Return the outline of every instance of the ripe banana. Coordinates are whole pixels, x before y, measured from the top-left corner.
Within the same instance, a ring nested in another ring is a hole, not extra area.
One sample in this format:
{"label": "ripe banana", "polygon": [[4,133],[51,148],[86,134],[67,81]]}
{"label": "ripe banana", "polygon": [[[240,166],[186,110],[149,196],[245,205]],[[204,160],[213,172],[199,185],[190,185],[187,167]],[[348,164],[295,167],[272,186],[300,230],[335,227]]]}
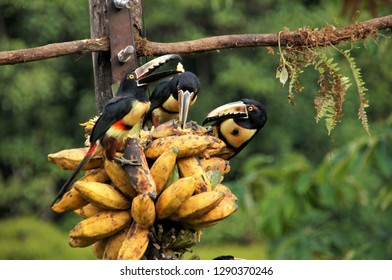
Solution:
{"label": "ripe banana", "polygon": [[191,197],[195,190],[197,181],[194,177],[185,177],[181,178],[165,189],[158,198],[156,205],[156,213],[158,219],[163,219],[170,216],[172,214],[179,208],[184,201]]}
{"label": "ripe banana", "polygon": [[198,218],[192,219],[188,219],[184,220],[185,224],[189,227],[191,228],[198,229],[205,227],[211,224],[211,223],[218,222],[224,219],[232,214],[236,211],[238,207],[234,199],[225,197],[216,207],[202,216]]}
{"label": "ripe banana", "polygon": [[178,158],[196,155],[207,158],[219,152],[223,148],[225,147],[225,143],[221,140],[215,137],[211,136],[185,135],[181,135],[179,136],[170,136],[153,140],[147,146],[145,150],[145,154],[147,158],[156,159],[163,153],[169,149],[175,146],[179,147],[179,151],[177,156]]}
{"label": "ripe banana", "polygon": [[115,186],[124,194],[131,198],[134,198],[137,194],[137,193],[134,187],[132,186],[130,181],[127,175],[122,166],[113,161],[105,160],[104,165],[104,167],[110,179],[114,186]]}
{"label": "ripe banana", "polygon": [[161,192],[180,178],[178,166],[179,165],[175,164],[173,169],[169,177],[169,178],[161,191]]}
{"label": "ripe banana", "polygon": [[75,248],[82,248],[90,246],[99,240],[101,239],[97,238],[85,239],[71,238],[69,242],[70,247]]}
{"label": "ripe banana", "polygon": [[174,214],[169,217],[173,220],[179,220],[194,219],[198,218],[202,216],[213,209],[226,197],[224,192],[211,191],[209,192],[203,192],[192,196],[183,203],[181,205]]}
{"label": "ripe banana", "polygon": [[148,228],[144,228],[135,222],[133,222],[130,227],[124,240],[118,253],[117,259],[124,260],[138,260],[142,258],[148,246],[149,242],[149,238],[148,236],[149,232]]}
{"label": "ripe banana", "polygon": [[129,227],[127,227],[122,230],[118,232],[111,236],[107,237],[108,239],[105,249],[103,257],[103,259],[108,260],[117,260],[118,254],[119,251],[124,240],[127,235],[127,234]]}
{"label": "ripe banana", "polygon": [[[79,148],[75,148],[62,150],[56,153],[48,154],[48,160],[63,169],[68,170],[73,170],[77,167],[84,157],[88,149],[87,147],[83,147]],[[81,170],[89,170],[101,167],[103,164],[103,160],[102,153],[91,158],[84,166]]]}
{"label": "ripe banana", "polygon": [[131,214],[132,213],[133,220],[137,223],[142,227],[147,228],[153,224],[155,220],[156,215],[154,202],[153,201],[148,195],[144,194],[141,194],[137,196],[132,200]]}
{"label": "ripe banana", "polygon": [[104,252],[108,239],[109,238],[104,238],[99,240],[93,244],[92,243],[91,249],[94,255],[97,259],[102,259],[103,257]]}
{"label": "ripe banana", "polygon": [[[217,156],[226,146],[219,138],[210,135],[209,130],[192,121],[188,122],[185,129],[181,128],[178,120],[172,120],[156,127],[149,131],[136,127],[121,146],[114,161],[106,160],[101,151],[94,156],[85,167],[86,173],[84,177],[75,182],[68,192],[51,209],[57,213],[71,211],[84,218],[69,233],[71,247],[90,247],[97,259],[176,259],[195,245],[200,237],[200,230],[214,225],[229,216],[237,210],[237,197],[225,186],[221,183],[224,177],[230,170],[229,162]],[[75,169],[85,155],[87,148],[74,148],[47,155],[49,160],[63,169]],[[97,119],[92,119],[84,124],[87,140]]]}
{"label": "ripe banana", "polygon": [[74,210],[82,207],[89,203],[86,199],[84,199],[82,195],[73,187],[71,187],[58,202],[55,203],[51,208],[54,212],[59,213],[61,213]]}
{"label": "ripe banana", "polygon": [[220,171],[223,174],[227,174],[230,170],[230,168],[229,161],[226,160],[219,157],[211,157],[207,159],[206,158],[202,158],[200,159],[200,163],[205,171],[207,172],[211,170],[215,171],[216,170]]}
{"label": "ripe banana", "polygon": [[169,136],[179,135],[183,135],[187,133],[180,128],[180,123],[178,119],[174,119],[165,122],[153,128],[150,132],[150,136],[155,139],[157,138],[161,138]]}
{"label": "ripe banana", "polygon": [[220,183],[212,190],[215,191],[220,192],[224,192],[226,198],[230,198],[234,200],[235,201],[239,200],[238,199],[237,196],[236,196],[231,192],[229,188],[224,185]]}
{"label": "ripe banana", "polygon": [[87,218],[95,215],[106,210],[108,210],[99,207],[91,203],[88,203],[88,204],[78,209],[75,209],[73,212],[78,215],[84,218]]}
{"label": "ripe banana", "polygon": [[129,179],[131,184],[139,194],[145,194],[149,195],[153,199],[155,199],[157,195],[155,182],[153,178],[150,170],[142,147],[136,138],[127,138],[125,145],[124,154],[124,159],[138,162],[142,165],[131,165],[125,164],[124,169]]}
{"label": "ripe banana", "polygon": [[[72,186],[64,195],[60,200],[53,205],[51,209],[55,212],[59,213],[76,210],[88,204],[88,201],[84,199],[80,193]],[[100,169],[96,169],[89,171],[87,171],[85,176],[78,181],[89,182],[104,182],[109,179],[106,172],[103,168],[98,168]]]}
{"label": "ripe banana", "polygon": [[99,207],[106,209],[113,210],[120,209],[128,209],[130,206],[130,201],[119,191],[114,187],[108,184],[95,182],[89,182],[77,181],[74,185],[77,191],[79,191],[86,200],[94,204]]}
{"label": "ripe banana", "polygon": [[151,130],[150,135],[153,139],[160,138],[171,136],[188,135],[196,135],[203,136],[207,134],[208,133],[208,129],[204,127],[197,124],[196,122],[192,121],[187,122],[185,129],[183,129],[182,130],[180,121],[178,119],[174,119],[163,123]]}
{"label": "ripe banana", "polygon": [[181,178],[182,177],[192,177],[196,178],[197,182],[197,187],[196,185],[195,193],[199,193],[207,191],[211,191],[212,188],[211,183],[208,179],[208,178],[200,163],[199,158],[196,156],[189,156],[191,157],[186,157],[178,159],[177,162],[179,169]]}
{"label": "ripe banana", "polygon": [[79,239],[96,240],[104,238],[114,234],[127,226],[131,220],[131,215],[129,211],[105,211],[97,214],[91,217],[85,219],[79,222],[74,228],[70,230],[69,235],[72,238]]}
{"label": "ripe banana", "polygon": [[175,146],[161,154],[156,160],[153,164],[150,169],[151,173],[156,185],[156,191],[158,195],[160,194],[168,180],[173,170],[176,163],[176,160],[178,152],[178,147]]}

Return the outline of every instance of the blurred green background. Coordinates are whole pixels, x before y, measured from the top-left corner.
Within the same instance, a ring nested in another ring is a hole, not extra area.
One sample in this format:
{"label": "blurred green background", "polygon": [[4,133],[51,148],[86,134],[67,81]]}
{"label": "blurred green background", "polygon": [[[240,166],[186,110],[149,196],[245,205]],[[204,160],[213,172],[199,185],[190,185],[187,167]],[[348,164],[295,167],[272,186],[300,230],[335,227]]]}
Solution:
{"label": "blurred green background", "polygon": [[[383,31],[377,40],[371,38],[356,44],[351,52],[363,74],[370,106],[367,110],[371,133],[369,137],[357,117],[358,97],[355,86],[351,86],[346,95],[341,121],[329,136],[323,122],[316,123],[313,99],[318,88],[318,74],[308,68],[299,79],[305,90],[296,97],[297,105],[293,108],[287,101],[287,84],[284,88],[274,76],[280,60],[277,51],[272,55],[264,48],[232,49],[184,57],[184,67],[198,75],[202,83],[199,99],[190,112],[190,119],[200,122],[209,111],[222,104],[244,98],[253,98],[265,103],[269,119],[265,127],[248,147],[230,162],[231,170],[223,182],[238,196],[239,211],[219,224],[203,231],[201,242],[193,249],[203,260],[228,254],[247,259],[392,259],[392,116],[391,112],[392,64],[390,31]],[[90,249],[73,249],[68,246],[68,232],[80,219],[74,213],[56,214],[50,211],[49,204],[70,173],[61,170],[47,161],[47,155],[62,149],[81,146],[84,141],[84,130],[77,125],[96,115],[91,54],[84,54],[57,58],[24,64],[0,66],[0,259],[94,259]],[[389,14],[392,10],[390,1],[344,1],[350,3],[358,2],[359,13],[353,13],[356,8],[343,8],[343,0],[259,0],[239,1],[229,0],[171,1],[157,0],[144,2],[144,25],[147,38],[153,41],[169,42],[194,39],[208,36],[239,33],[273,33],[287,28],[291,30],[304,27],[342,26],[351,23],[353,17],[359,21]],[[88,1],[68,0],[46,1],[0,0],[0,51],[33,47],[58,42],[90,38]],[[352,78],[347,61],[340,55],[332,54],[340,65],[344,74]]]}

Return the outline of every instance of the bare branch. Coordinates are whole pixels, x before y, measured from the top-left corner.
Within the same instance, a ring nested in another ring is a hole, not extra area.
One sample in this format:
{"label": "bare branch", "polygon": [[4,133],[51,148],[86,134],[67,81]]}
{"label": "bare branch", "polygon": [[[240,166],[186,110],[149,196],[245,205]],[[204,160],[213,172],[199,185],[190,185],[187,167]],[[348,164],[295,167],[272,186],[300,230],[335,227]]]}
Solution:
{"label": "bare branch", "polygon": [[[392,28],[392,15],[373,19],[350,25],[340,28],[327,27],[321,30],[301,29],[294,31],[283,31],[278,33],[264,34],[244,34],[226,35],[204,38],[196,40],[171,43],[163,43],[150,41],[145,38],[136,37],[136,48],[139,56],[157,56],[170,53],[176,53],[182,55],[190,55],[204,52],[215,51],[221,49],[247,47],[274,46],[278,46],[278,36],[280,36],[280,44],[283,46],[289,45],[300,46],[324,46],[332,44],[338,44],[344,41],[353,40],[361,40],[377,33],[377,30]],[[72,54],[102,51],[109,51],[109,38],[100,38],[98,39],[88,39],[77,41],[46,45],[41,47],[22,50],[0,52],[0,65],[21,63]]]}
{"label": "bare branch", "polygon": [[107,51],[109,50],[109,38],[100,38],[98,39],[87,39],[75,41],[59,43],[50,44],[39,47],[34,48],[17,50],[11,51],[4,51],[0,52],[0,65],[22,63],[40,60],[67,55],[73,54],[90,53],[92,52]]}
{"label": "bare branch", "polygon": [[211,51],[215,51],[221,49],[245,47],[278,46],[278,36],[280,36],[280,42],[281,46],[293,45],[294,46],[309,46],[314,47],[318,46],[335,45],[348,40],[360,40],[372,35],[376,34],[377,30],[392,28],[392,15],[377,18],[340,28],[327,27],[321,30],[302,29],[294,31],[283,31],[278,33],[266,34],[247,34],[227,35],[204,38],[190,41],[186,41],[171,43],[164,43],[154,42],[139,38],[137,48],[139,55],[150,56],[156,56],[169,53],[176,53],[182,55],[188,55]]}

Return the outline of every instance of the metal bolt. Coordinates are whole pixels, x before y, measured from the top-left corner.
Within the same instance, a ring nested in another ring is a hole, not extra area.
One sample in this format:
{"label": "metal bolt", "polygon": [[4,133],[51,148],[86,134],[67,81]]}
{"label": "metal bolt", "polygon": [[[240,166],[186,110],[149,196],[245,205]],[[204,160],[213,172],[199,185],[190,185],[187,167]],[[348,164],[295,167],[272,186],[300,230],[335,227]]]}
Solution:
{"label": "metal bolt", "polygon": [[128,45],[128,46],[120,51],[119,52],[117,55],[119,61],[124,63],[128,61],[130,59],[131,55],[134,51],[134,47],[130,45]]}
{"label": "metal bolt", "polygon": [[131,8],[131,2],[133,1],[129,0],[114,0],[113,2],[116,8],[120,9],[127,8]]}

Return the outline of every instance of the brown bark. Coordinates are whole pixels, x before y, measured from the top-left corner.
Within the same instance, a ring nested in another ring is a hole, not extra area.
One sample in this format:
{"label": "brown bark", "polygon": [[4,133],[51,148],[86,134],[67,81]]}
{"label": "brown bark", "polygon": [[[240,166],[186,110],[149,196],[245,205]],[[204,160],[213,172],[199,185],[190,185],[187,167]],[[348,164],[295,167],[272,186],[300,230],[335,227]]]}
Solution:
{"label": "brown bark", "polygon": [[283,31],[278,33],[266,34],[245,34],[227,35],[204,38],[196,40],[171,43],[162,43],[149,41],[146,39],[139,38],[137,48],[138,52],[142,55],[147,56],[151,55],[155,56],[170,53],[176,53],[182,55],[187,55],[230,48],[270,46],[273,47],[278,46],[280,35],[280,42],[281,46],[286,46],[290,45],[297,46],[308,46],[313,47],[320,46],[335,45],[347,40],[360,40],[372,35],[376,34],[378,30],[392,28],[392,15],[377,18],[343,27],[334,29],[332,26],[321,30],[313,30],[307,29],[292,31]]}
{"label": "brown bark", "polygon": [[[189,55],[204,52],[215,51],[221,49],[245,47],[278,46],[278,37],[282,46],[292,45],[299,46],[326,46],[332,44],[338,44],[344,41],[353,40],[360,40],[370,36],[376,34],[378,30],[392,28],[392,15],[373,19],[335,29],[331,27],[320,30],[309,30],[283,31],[278,33],[264,34],[240,34],[216,36],[189,41],[170,43],[153,42],[141,37],[135,36],[137,53],[140,56],[158,56],[163,54],[174,53],[182,55]],[[20,63],[71,54],[102,51],[109,51],[109,38],[100,38],[98,39],[89,39],[48,45],[36,48],[21,50],[0,52],[0,65]]]}
{"label": "brown bark", "polygon": [[114,96],[111,89],[112,81],[110,57],[111,55],[109,51],[110,47],[110,42],[108,38],[109,34],[109,29],[107,25],[108,17],[105,2],[98,0],[89,0],[90,24],[90,32],[93,39],[89,39],[94,40],[105,36],[105,48],[97,52],[92,52],[92,60],[94,79],[95,95],[96,105],[98,113],[102,112],[107,101]]}
{"label": "brown bark", "polygon": [[95,39],[87,39],[68,42],[50,44],[39,47],[34,48],[0,52],[0,65],[11,64],[15,64],[28,62],[40,60],[67,55],[74,54],[79,54],[95,52],[106,51],[109,49],[109,42],[108,38],[99,38]]}

